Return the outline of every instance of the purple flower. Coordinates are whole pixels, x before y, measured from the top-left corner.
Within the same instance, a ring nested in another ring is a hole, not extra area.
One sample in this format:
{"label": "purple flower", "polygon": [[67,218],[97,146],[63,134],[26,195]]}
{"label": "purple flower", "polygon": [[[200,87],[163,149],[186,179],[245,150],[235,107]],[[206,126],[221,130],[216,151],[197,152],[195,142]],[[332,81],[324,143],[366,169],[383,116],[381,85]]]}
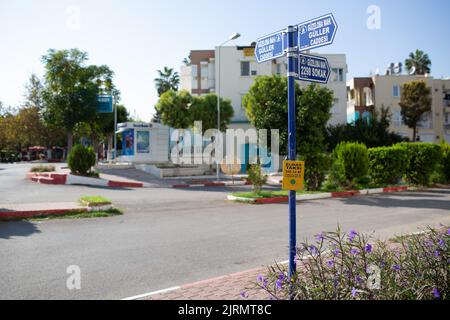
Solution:
{"label": "purple flower", "polygon": [[436,288],[433,289],[433,294],[435,297],[435,298],[439,299],[441,297],[440,294],[439,290]]}
{"label": "purple flower", "polygon": [[318,243],[322,242],[324,239],[324,237],[322,233],[317,235],[316,234],[315,238]]}
{"label": "purple flower", "polygon": [[334,266],[334,261],[332,260],[328,260],[327,262],[327,266],[330,267],[330,268]]}
{"label": "purple flower", "polygon": [[364,250],[368,253],[371,253],[372,251],[372,245],[371,244],[367,244],[364,249],[366,249]]}
{"label": "purple flower", "polygon": [[359,250],[355,248],[353,248],[350,252],[350,254],[355,255],[359,254]]}
{"label": "purple flower", "polygon": [[398,265],[394,265],[393,268],[393,270],[398,271],[402,270],[400,269],[402,268]]}
{"label": "purple flower", "polygon": [[441,239],[438,244],[439,244],[440,247],[444,247],[445,245],[445,241]]}
{"label": "purple flower", "polygon": [[281,280],[277,280],[276,284],[276,288],[280,290],[283,288],[283,281]]}
{"label": "purple flower", "polygon": [[334,255],[337,256],[339,255],[340,251],[337,247],[333,252]]}
{"label": "purple flower", "polygon": [[434,257],[439,257],[440,255],[439,251],[437,250],[436,250],[434,255],[436,256]]}
{"label": "purple flower", "polygon": [[248,296],[246,292],[245,291],[241,291],[240,294],[241,297],[244,298],[248,298]]}
{"label": "purple flower", "polygon": [[360,283],[362,283],[363,282],[363,278],[359,276],[356,276],[356,281]]}
{"label": "purple flower", "polygon": [[447,230],[447,235],[450,235],[450,229]]}
{"label": "purple flower", "polygon": [[355,230],[351,230],[348,235],[348,238],[351,243],[358,234]]}
{"label": "purple flower", "polygon": [[357,294],[357,292],[356,288],[353,288],[352,291],[352,297],[355,298]]}
{"label": "purple flower", "polygon": [[285,274],[282,272],[281,271],[278,278],[280,281],[284,281],[286,278]]}
{"label": "purple flower", "polygon": [[318,251],[317,247],[312,245],[313,246],[309,246],[309,249],[313,255],[318,254],[319,251]]}

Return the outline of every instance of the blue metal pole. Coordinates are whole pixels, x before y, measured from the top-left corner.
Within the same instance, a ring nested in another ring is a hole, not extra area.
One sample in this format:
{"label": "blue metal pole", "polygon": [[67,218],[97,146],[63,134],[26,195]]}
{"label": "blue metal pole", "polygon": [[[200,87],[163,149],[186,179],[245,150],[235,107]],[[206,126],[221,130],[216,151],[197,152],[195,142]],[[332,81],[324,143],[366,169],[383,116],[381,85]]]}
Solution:
{"label": "blue metal pole", "polygon": [[[296,31],[293,26],[289,26],[287,32],[287,38],[288,42],[287,47],[287,54],[288,68],[287,72],[288,82],[288,160],[295,161],[296,159],[296,114],[295,91],[295,81],[297,77],[296,72],[297,50],[295,47],[295,39]],[[289,194],[289,277],[292,278],[296,271],[296,195],[296,191],[290,191]]]}

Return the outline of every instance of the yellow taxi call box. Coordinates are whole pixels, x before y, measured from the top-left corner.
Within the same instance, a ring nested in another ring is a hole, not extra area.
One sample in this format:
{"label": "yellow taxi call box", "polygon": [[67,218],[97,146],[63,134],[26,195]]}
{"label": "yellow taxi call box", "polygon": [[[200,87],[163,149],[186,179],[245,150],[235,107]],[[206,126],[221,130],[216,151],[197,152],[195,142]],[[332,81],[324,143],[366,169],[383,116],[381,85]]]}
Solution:
{"label": "yellow taxi call box", "polygon": [[285,160],[283,163],[283,180],[282,189],[285,190],[296,191],[300,191],[304,189],[304,181],[305,161],[291,161]]}

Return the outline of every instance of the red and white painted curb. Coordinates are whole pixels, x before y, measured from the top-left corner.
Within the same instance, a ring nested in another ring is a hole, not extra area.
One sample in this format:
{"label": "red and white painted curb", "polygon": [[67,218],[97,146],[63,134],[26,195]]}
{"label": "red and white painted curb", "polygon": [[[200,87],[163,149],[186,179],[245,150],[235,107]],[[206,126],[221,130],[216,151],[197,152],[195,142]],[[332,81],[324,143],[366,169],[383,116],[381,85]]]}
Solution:
{"label": "red and white painted curb", "polygon": [[102,187],[130,188],[144,188],[150,186],[145,183],[137,182],[117,181],[101,179],[86,177],[78,176],[70,174],[62,173],[28,173],[26,178],[34,182],[42,184],[63,185],[82,185]]}
{"label": "red and white painted curb", "polygon": [[90,210],[87,208],[71,208],[69,209],[49,209],[35,210],[13,211],[0,211],[0,221],[4,220],[25,219],[49,216],[54,216],[67,214],[73,212],[87,212]]}
{"label": "red and white painted curb", "polygon": [[[326,199],[333,198],[345,198],[358,196],[363,195],[375,194],[388,193],[410,191],[416,190],[416,187],[401,186],[396,187],[392,187],[360,190],[339,192],[323,193],[318,194],[314,194],[296,195],[296,201],[298,202],[312,200]],[[228,195],[228,200],[256,204],[264,204],[287,203],[288,201],[288,197],[260,198],[251,198],[237,197],[232,195]]]}
{"label": "red and white painted curb", "polygon": [[185,188],[206,187],[225,187],[242,186],[251,185],[251,183],[247,181],[227,181],[223,182],[211,182],[196,184],[178,184],[172,185],[172,188],[181,189]]}

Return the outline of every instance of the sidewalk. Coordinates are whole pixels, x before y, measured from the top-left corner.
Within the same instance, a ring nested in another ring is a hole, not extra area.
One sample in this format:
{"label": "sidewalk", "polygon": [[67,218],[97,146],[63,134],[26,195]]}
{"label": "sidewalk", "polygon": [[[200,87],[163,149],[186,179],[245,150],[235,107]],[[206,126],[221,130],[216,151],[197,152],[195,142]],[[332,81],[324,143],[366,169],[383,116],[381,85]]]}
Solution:
{"label": "sidewalk", "polygon": [[266,300],[270,297],[264,290],[256,288],[255,284],[257,280],[258,275],[263,275],[267,272],[267,268],[262,267],[254,269],[193,283],[154,292],[134,297],[127,298],[124,300],[243,300],[245,296],[245,300]]}

